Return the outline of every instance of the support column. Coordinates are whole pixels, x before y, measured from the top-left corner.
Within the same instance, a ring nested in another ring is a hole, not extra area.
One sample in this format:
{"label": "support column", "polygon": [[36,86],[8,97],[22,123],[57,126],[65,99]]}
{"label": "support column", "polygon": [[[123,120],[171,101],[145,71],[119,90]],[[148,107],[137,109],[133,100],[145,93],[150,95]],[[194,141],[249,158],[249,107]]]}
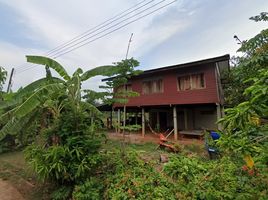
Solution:
{"label": "support column", "polygon": [[[217,103],[216,105],[217,115],[217,121],[219,121],[221,119],[222,115],[221,105]],[[217,122],[218,129],[221,130],[222,130],[222,125],[218,123]]]}
{"label": "support column", "polygon": [[138,113],[136,111],[135,116],[135,123],[137,126],[138,122]]}
{"label": "support column", "polygon": [[118,116],[117,121],[117,126],[118,124],[117,129],[117,133],[120,133],[120,124],[121,118],[120,113],[120,109],[118,109],[117,113],[118,111],[117,115],[118,114],[117,118]]}
{"label": "support column", "polygon": [[142,137],[146,136],[145,135],[145,111],[143,107],[142,109]]}
{"label": "support column", "polygon": [[173,116],[174,130],[174,140],[176,140],[177,142],[178,138],[178,133],[177,118],[177,110],[175,105],[173,108]]}
{"label": "support column", "polygon": [[125,133],[126,119],[126,105],[124,105],[123,116],[123,133]]}

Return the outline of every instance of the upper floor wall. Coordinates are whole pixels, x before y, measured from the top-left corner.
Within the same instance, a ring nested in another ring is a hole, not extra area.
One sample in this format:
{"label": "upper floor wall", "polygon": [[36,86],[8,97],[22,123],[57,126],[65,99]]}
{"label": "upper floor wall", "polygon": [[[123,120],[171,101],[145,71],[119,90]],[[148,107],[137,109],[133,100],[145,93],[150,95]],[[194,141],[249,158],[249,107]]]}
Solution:
{"label": "upper floor wall", "polygon": [[[142,74],[135,77],[131,78],[125,88],[139,93],[139,97],[130,97],[126,106],[142,106],[165,105],[199,104],[223,103],[223,92],[221,86],[221,77],[222,71],[229,68],[229,55],[222,56],[194,62],[151,70],[147,70]],[[114,104],[114,107],[119,107],[124,106],[119,104]]]}
{"label": "upper floor wall", "polygon": [[[127,106],[139,106],[162,105],[166,105],[191,104],[214,103],[220,103],[216,78],[215,63],[202,66],[196,66],[174,70],[142,76],[135,77],[131,79],[127,85],[127,89],[140,93],[138,97],[133,97],[128,100]],[[122,106],[119,104],[115,104],[115,107]]]}

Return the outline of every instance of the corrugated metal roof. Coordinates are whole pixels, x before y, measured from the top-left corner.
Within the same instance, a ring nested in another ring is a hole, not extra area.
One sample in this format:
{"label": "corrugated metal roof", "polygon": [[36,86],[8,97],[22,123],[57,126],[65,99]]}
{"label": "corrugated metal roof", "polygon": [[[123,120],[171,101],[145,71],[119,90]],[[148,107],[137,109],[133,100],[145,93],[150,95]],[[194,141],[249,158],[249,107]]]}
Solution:
{"label": "corrugated metal roof", "polygon": [[[198,66],[210,63],[225,61],[226,61],[230,59],[230,55],[228,54],[224,54],[226,55],[210,58],[196,61],[180,64],[174,65],[158,68],[144,71],[139,75],[136,77],[147,75],[149,74],[163,72],[171,70],[176,70],[176,69],[189,67]],[[108,78],[102,79],[102,81],[106,81],[111,80],[115,77],[112,77]]]}

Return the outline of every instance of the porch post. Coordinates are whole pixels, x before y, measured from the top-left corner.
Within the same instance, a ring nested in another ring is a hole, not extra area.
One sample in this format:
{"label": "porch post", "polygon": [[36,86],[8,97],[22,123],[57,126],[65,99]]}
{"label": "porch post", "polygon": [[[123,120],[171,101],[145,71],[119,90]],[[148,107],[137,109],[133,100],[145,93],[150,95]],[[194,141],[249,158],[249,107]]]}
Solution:
{"label": "porch post", "polygon": [[145,111],[143,107],[142,109],[142,137],[146,136],[145,135]]}
{"label": "porch post", "polygon": [[[222,113],[221,106],[220,104],[216,103],[217,117],[217,121],[222,117]],[[217,126],[219,130],[222,130],[222,128],[221,124],[218,123]]]}
{"label": "porch post", "polygon": [[178,138],[178,133],[177,118],[177,111],[176,106],[173,106],[173,116],[174,130],[174,140],[176,140],[177,142]]}
{"label": "porch post", "polygon": [[117,133],[120,133],[120,122],[121,118],[120,113],[120,109],[118,109],[117,113],[118,111],[117,115],[118,114],[117,118],[118,117],[117,121],[118,123],[117,129]]}
{"label": "porch post", "polygon": [[125,133],[126,119],[126,105],[124,105],[124,106],[123,110],[124,108],[123,113],[123,133]]}

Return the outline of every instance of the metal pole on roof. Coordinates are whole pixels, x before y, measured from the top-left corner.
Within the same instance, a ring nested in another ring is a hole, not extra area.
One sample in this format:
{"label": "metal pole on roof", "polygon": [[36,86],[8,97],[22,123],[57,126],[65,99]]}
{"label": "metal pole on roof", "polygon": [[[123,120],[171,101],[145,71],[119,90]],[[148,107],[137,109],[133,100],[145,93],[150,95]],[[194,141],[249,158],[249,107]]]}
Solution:
{"label": "metal pole on roof", "polygon": [[128,43],[128,44],[126,56],[126,60],[128,57],[128,56],[130,45],[132,41],[133,34],[132,32]]}

